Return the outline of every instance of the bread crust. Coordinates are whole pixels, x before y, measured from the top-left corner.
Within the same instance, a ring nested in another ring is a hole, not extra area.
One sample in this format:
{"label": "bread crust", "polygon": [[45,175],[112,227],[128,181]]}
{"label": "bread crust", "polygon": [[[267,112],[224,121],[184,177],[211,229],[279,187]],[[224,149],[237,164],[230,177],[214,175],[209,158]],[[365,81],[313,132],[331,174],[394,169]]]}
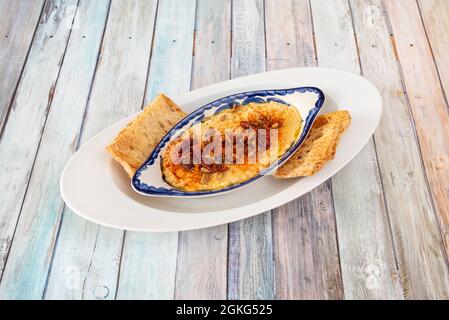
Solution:
{"label": "bread crust", "polygon": [[136,171],[148,157],[152,151],[171,128],[172,128],[182,119],[187,115],[173,101],[163,94],[160,94],[133,120],[118,134],[111,144],[105,148],[119,164],[120,163],[129,176],[132,177]]}
{"label": "bread crust", "polygon": [[350,124],[351,118],[348,111],[338,111],[318,116],[313,125],[306,139],[301,146],[289,160],[277,169],[273,176],[280,179],[297,177],[310,176],[321,170],[324,165],[335,157],[336,149],[341,137]]}

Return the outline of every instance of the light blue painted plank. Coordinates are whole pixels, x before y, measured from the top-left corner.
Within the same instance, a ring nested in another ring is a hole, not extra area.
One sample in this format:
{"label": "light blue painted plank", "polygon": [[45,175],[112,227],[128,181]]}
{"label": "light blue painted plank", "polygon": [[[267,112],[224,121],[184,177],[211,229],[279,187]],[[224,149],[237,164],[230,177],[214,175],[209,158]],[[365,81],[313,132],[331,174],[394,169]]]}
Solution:
{"label": "light blue painted plank", "polygon": [[13,103],[11,112],[0,142],[0,230],[0,274],[2,273],[10,247],[21,206],[47,115],[46,113],[52,98],[55,83],[60,70],[59,64],[63,57],[70,32],[70,26],[76,10],[77,0],[69,1],[48,1],[45,6],[41,21],[25,67],[24,72]]}
{"label": "light blue painted plank", "polygon": [[[147,104],[156,95],[161,92],[171,95],[187,91],[190,89],[195,12],[195,1],[187,0],[178,1],[174,0],[159,0],[152,58],[150,64],[150,69],[146,99]],[[153,234],[149,233],[126,232],[121,265],[117,296],[118,299],[172,299],[174,295],[178,233]]]}
{"label": "light blue painted plank", "polygon": [[29,51],[34,34],[37,27],[45,0],[27,1],[20,1],[0,0],[0,11],[1,15],[0,24],[0,116],[0,129],[4,122],[10,103],[13,98],[16,87],[21,75],[27,55]]}
{"label": "light blue painted plank", "polygon": [[[133,1],[112,1],[100,57],[90,98],[81,141],[82,143],[109,125],[140,109],[144,93],[150,53],[156,7],[156,1],[137,0]],[[77,216],[69,210],[65,210],[45,295],[46,299],[114,299],[116,290],[123,236],[123,231],[110,229],[89,222]]]}
{"label": "light blue painted plank", "polygon": [[2,298],[14,299],[18,298],[37,299],[42,298],[49,268],[50,261],[59,224],[63,203],[59,193],[59,178],[65,164],[75,149],[79,130],[81,125],[92,79],[94,72],[109,5],[109,0],[83,1],[76,14],[75,21],[84,21],[74,26],[69,42],[52,102],[45,129],[35,163],[13,242],[0,287],[0,294]]}
{"label": "light blue painted plank", "polygon": [[272,235],[271,212],[268,212],[231,224],[229,228],[229,250],[228,273],[228,299],[274,299],[274,272],[273,249]]}
{"label": "light blue painted plank", "polygon": [[172,233],[152,234],[133,232],[126,232],[126,236],[123,251],[117,295],[117,299],[173,299],[174,278],[176,263],[177,241],[177,233]]}
{"label": "light blue painted plank", "polygon": [[[267,212],[260,215],[230,224],[229,231],[228,294],[228,299],[274,299],[274,268],[272,247],[271,212]],[[265,46],[264,23],[264,0],[233,0],[233,33],[232,74],[233,78],[265,71]]]}
{"label": "light blue painted plank", "polygon": [[[175,299],[226,299],[227,292],[227,224],[199,230],[181,232],[179,242],[175,291]],[[192,85],[194,89],[229,79],[230,74],[231,32],[231,0],[216,1],[200,0],[197,2],[195,50],[193,65]]]}
{"label": "light blue painted plank", "polygon": [[176,94],[190,90],[192,58],[193,48],[193,39],[195,15],[195,0],[160,0],[159,4],[155,34],[153,52],[151,62],[146,99],[147,103],[153,99],[158,93],[163,92],[170,96]]}

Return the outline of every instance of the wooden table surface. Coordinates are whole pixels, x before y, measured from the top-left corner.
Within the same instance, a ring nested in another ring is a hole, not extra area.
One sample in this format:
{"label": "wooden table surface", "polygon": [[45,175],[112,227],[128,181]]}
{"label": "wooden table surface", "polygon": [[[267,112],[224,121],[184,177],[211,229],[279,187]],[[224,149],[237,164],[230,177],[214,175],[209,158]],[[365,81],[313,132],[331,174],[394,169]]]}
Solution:
{"label": "wooden table surface", "polygon": [[[449,299],[448,253],[449,245],[449,0],[137,0],[0,0],[0,299],[41,299],[227,299],[304,299]],[[202,230],[161,234],[126,232],[97,225],[80,218],[64,205],[59,192],[59,179],[64,165],[81,144],[107,126],[138,110],[160,92],[173,95],[221,81],[267,70],[303,66],[314,66],[338,68],[361,74],[373,82],[382,93],[384,106],[381,122],[374,136],[359,155],[333,178],[309,193],[286,205],[246,220]]]}

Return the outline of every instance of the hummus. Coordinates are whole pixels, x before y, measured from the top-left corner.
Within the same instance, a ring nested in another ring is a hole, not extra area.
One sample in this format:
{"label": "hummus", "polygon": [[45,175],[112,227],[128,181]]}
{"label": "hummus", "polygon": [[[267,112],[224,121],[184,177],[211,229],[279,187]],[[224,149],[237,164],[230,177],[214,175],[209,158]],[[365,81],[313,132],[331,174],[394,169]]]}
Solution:
{"label": "hummus", "polygon": [[284,154],[285,154],[297,139],[302,125],[302,120],[297,109],[293,106],[283,104],[276,102],[252,103],[242,106],[238,105],[220,112],[195,124],[177,137],[170,141],[162,156],[161,166],[163,175],[166,182],[175,188],[187,191],[198,191],[219,190],[233,185],[242,183],[256,176],[264,169],[269,167]]}

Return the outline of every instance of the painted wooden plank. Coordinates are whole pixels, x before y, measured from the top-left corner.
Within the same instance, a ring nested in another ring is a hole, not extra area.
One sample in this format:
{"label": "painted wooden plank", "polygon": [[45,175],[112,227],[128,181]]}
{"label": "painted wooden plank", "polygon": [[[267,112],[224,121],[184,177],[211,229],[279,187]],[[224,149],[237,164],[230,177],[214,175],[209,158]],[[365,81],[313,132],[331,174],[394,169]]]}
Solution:
{"label": "painted wooden plank", "polygon": [[448,44],[449,40],[449,2],[445,0],[419,0],[419,2],[422,17],[435,60],[439,71],[439,75],[446,95],[447,100],[449,96],[449,48]]}
{"label": "painted wooden plank", "polygon": [[[159,2],[155,31],[153,52],[151,60],[145,102],[149,101],[160,91],[172,96],[190,89],[195,18],[195,1],[163,0]],[[122,259],[117,297],[119,299],[173,299],[174,294],[178,240],[178,232],[158,234],[130,232],[126,232]]]}
{"label": "painted wooden plank", "polygon": [[[343,297],[342,282],[339,261],[335,225],[335,216],[333,207],[330,182],[326,182],[316,189],[296,200],[273,211],[273,232],[275,268],[276,297],[280,299],[311,298],[337,299]],[[316,65],[309,1],[284,1],[281,7],[277,1],[267,0],[266,6],[267,67],[269,70],[297,66],[311,66]]]}
{"label": "painted wooden plank", "polygon": [[[198,230],[180,232],[179,239],[175,292],[175,299],[227,299],[227,258],[228,228],[226,224],[214,227]],[[195,55],[193,61],[192,85],[193,89],[229,79],[230,75],[231,0],[217,1],[197,0],[196,22]]]}
{"label": "painted wooden plank", "polygon": [[192,58],[195,21],[195,1],[184,0],[180,1],[170,0],[161,0],[159,4],[156,29],[153,52],[151,62],[149,80],[147,85],[146,100],[147,102],[151,101],[154,97],[162,91],[171,96],[190,90]]}
{"label": "painted wooden plank", "polygon": [[234,0],[232,6],[232,29],[233,33],[232,42],[232,55],[231,76],[235,78],[265,71],[266,64],[265,61],[265,29],[264,14],[265,10],[263,0]]}
{"label": "painted wooden plank", "polygon": [[[397,299],[402,297],[402,291],[400,285],[391,238],[388,215],[385,205],[374,143],[372,139],[356,158],[332,178],[333,196],[337,223],[339,251],[345,298],[350,299]],[[314,26],[318,61],[319,67],[333,67],[360,74],[360,68],[349,3],[345,0],[328,1],[324,0],[312,0],[311,4]]]}
{"label": "painted wooden plank", "polygon": [[439,298],[448,298],[448,281],[447,266],[444,260],[444,253],[441,246],[441,238],[422,166],[418,144],[416,140],[412,121],[403,88],[399,69],[390,35],[386,14],[381,0],[351,1],[350,1],[358,44],[363,74],[375,84],[381,92],[384,100],[384,110],[375,138],[380,171],[393,235],[393,242],[397,256],[400,278],[405,298],[412,299]]}
{"label": "painted wooden plank", "polygon": [[268,70],[272,70],[290,67],[295,67],[316,66],[316,60],[314,48],[313,29],[310,13],[310,6],[307,0],[287,0],[282,3],[282,7],[277,1],[271,0],[267,0],[265,6],[266,43],[267,67]]}
{"label": "painted wooden plank", "polygon": [[0,273],[3,273],[4,267],[14,233],[24,195],[40,140],[41,135],[46,119],[47,110],[52,100],[55,85],[60,69],[60,62],[63,58],[71,28],[66,25],[67,21],[72,21],[76,10],[77,1],[50,1],[46,3],[40,24],[34,41],[29,54],[29,58],[27,63],[13,103],[11,111],[0,142],[0,177],[0,201],[2,205],[0,209]]}
{"label": "painted wooden plank", "polygon": [[[81,144],[107,126],[138,110],[141,106],[143,100],[151,46],[156,7],[156,1],[112,1],[94,82],[92,87],[81,139]],[[45,293],[45,299],[115,299],[118,273],[124,232],[103,227],[84,220],[65,208]]]}
{"label": "painted wooden plank", "polygon": [[58,81],[55,90],[46,124],[20,215],[9,257],[0,286],[0,297],[13,299],[17,298],[38,299],[42,298],[49,268],[50,261],[59,225],[63,202],[59,194],[59,178],[64,166],[75,149],[79,130],[81,125],[99,50],[109,6],[109,1],[101,0],[82,2],[76,13],[75,20],[80,23],[72,30]]}
{"label": "painted wooden plank", "polygon": [[0,73],[2,76],[0,78],[0,128],[2,128],[8,110],[23,69],[40,16],[44,4],[44,0],[30,1],[20,1],[0,0],[0,10],[2,17],[0,21]]}
{"label": "painted wooden plank", "polygon": [[274,273],[273,250],[271,212],[264,213],[232,224],[229,229],[229,250],[228,273],[228,299],[234,299],[238,300],[243,299],[255,300],[274,299]]}
{"label": "painted wooden plank", "polygon": [[[420,144],[423,162],[427,175],[443,237],[447,255],[449,255],[449,117],[448,108],[427,38],[426,33],[420,19],[420,13],[416,1],[405,0],[400,6],[397,1],[385,1],[396,42],[398,55],[403,72],[403,77],[413,115],[416,131]],[[449,39],[439,39],[442,42]]]}
{"label": "painted wooden plank", "polygon": [[[274,299],[274,269],[272,243],[271,212],[267,212],[260,215],[236,222],[229,225],[228,286],[228,299]],[[249,1],[245,0],[234,0],[232,6],[233,28],[231,74],[233,78],[265,71],[265,45],[264,12],[264,2],[260,0]]]}

